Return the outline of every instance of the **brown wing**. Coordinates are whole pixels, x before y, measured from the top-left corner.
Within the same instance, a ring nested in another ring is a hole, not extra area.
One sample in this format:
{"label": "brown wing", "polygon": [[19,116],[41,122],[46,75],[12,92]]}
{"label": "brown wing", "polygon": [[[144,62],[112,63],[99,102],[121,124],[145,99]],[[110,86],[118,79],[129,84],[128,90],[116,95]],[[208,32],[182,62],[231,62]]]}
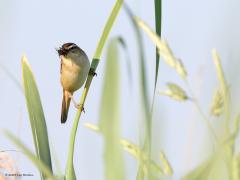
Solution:
{"label": "brown wing", "polygon": [[69,97],[69,93],[67,91],[63,90],[63,97],[62,102],[61,117],[61,123],[65,123],[67,120],[68,112],[70,104],[71,98]]}

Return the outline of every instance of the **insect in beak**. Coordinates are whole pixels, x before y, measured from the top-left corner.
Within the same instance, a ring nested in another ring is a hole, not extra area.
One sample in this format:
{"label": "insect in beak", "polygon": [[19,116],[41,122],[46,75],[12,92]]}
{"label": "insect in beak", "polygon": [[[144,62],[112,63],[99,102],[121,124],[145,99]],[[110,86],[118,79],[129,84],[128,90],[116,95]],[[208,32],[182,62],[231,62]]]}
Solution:
{"label": "insect in beak", "polygon": [[57,51],[59,56],[63,55],[64,57],[67,53],[66,49],[65,49],[61,47],[58,49],[55,50]]}

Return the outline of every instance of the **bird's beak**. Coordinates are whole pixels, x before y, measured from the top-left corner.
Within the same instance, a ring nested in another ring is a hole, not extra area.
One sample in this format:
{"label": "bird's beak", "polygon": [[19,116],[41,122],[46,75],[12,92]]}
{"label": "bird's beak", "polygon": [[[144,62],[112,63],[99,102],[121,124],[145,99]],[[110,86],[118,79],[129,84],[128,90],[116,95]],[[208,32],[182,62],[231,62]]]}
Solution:
{"label": "bird's beak", "polygon": [[55,50],[57,51],[59,56],[63,55],[64,57],[67,53],[65,49],[64,51],[64,49],[60,47],[61,48]]}

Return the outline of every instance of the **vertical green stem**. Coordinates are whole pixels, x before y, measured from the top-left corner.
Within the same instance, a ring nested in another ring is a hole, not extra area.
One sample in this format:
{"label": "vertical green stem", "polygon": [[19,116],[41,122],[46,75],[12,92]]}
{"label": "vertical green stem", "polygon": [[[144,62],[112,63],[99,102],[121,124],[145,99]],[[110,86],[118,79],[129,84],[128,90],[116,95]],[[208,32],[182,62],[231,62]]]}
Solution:
{"label": "vertical green stem", "polygon": [[[106,41],[111,30],[114,22],[121,8],[123,1],[124,0],[117,0],[105,26],[101,37],[94,55],[94,59],[92,60],[91,67],[92,70],[95,71],[98,65],[100,57],[101,57],[102,51]],[[81,109],[83,108],[80,108],[76,114],[70,137],[69,148],[68,158],[66,170],[66,180],[75,180],[76,178],[74,170],[73,160],[74,154],[74,149],[75,141],[78,125],[80,119],[81,113]],[[85,102],[88,93],[93,77],[93,75],[89,73],[83,92],[80,101],[80,105],[83,106]]]}
{"label": "vertical green stem", "polygon": [[[161,37],[161,30],[162,26],[161,28],[162,11],[162,4],[161,0],[155,0],[155,26],[156,32],[159,37]],[[157,80],[158,75],[159,63],[160,59],[160,55],[159,55],[157,47],[156,48],[156,66],[155,77],[155,81],[154,92],[155,92]]]}
{"label": "vertical green stem", "polygon": [[[141,162],[138,168],[138,174],[143,174],[143,167],[142,163],[146,163],[147,164],[146,166],[148,170],[150,169],[149,162],[150,162],[151,142],[151,118],[149,100],[147,95],[148,95],[147,81],[146,72],[144,47],[143,46],[143,41],[141,33],[139,28],[135,21],[135,17],[130,9],[127,5],[128,4],[124,4],[124,9],[125,7],[126,12],[130,19],[135,31],[138,48],[140,63],[140,68],[139,72],[140,82],[141,98],[143,106],[143,117],[145,124],[146,129],[145,131],[145,135],[143,151],[145,151],[147,155],[147,159],[146,162]],[[138,179],[142,176],[138,176],[137,179]]]}

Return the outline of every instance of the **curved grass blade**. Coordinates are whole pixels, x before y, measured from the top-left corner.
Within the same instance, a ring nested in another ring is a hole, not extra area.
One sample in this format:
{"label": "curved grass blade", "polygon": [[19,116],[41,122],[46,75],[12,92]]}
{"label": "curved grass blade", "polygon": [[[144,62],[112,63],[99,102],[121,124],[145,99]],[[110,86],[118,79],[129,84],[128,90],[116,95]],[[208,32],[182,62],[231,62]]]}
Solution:
{"label": "curved grass blade", "polygon": [[[152,125],[152,121],[151,117],[149,101],[148,96],[148,89],[146,72],[145,57],[145,53],[143,43],[143,39],[139,28],[137,24],[134,19],[134,17],[135,17],[130,9],[127,5],[128,4],[124,4],[124,8],[132,24],[136,35],[140,62],[140,71],[139,69],[141,97],[143,113],[143,119],[145,123],[145,135],[143,151],[147,152],[148,157],[147,164],[146,168],[150,170],[150,158],[152,133],[151,134]],[[137,178],[138,180],[144,178],[143,165],[141,160],[138,169],[138,173]]]}
{"label": "curved grass blade", "polygon": [[[162,1],[160,0],[155,0],[155,26],[156,32],[159,37],[161,37],[161,24],[162,8]],[[155,81],[154,92],[155,92],[157,80],[158,75],[159,63],[160,59],[160,55],[159,55],[157,47],[156,48],[156,64],[155,77]]]}
{"label": "curved grass blade", "polygon": [[[50,151],[48,137],[46,124],[44,115],[40,98],[37,86],[30,66],[25,56],[23,56],[22,59],[22,74],[23,80],[24,90],[29,116],[35,147],[36,152],[38,159],[42,161],[50,170],[52,173],[52,167]],[[46,178],[43,176],[43,172],[41,172],[42,179]]]}
{"label": "curved grass blade", "polygon": [[113,9],[112,10],[111,15],[110,15],[106,24],[104,28],[104,30],[99,41],[96,51],[94,55],[94,59],[100,59],[102,52],[104,46],[110,32],[114,22],[115,22],[115,20],[123,3],[123,0],[117,0],[115,4]]}
{"label": "curved grass blade", "polygon": [[[114,6],[106,24],[96,49],[91,65],[91,70],[95,72],[101,57],[102,51],[108,36],[115,20],[122,6],[123,0],[117,0]],[[80,107],[78,111],[76,114],[71,132],[69,144],[69,150],[67,163],[66,170],[66,180],[74,180],[76,179],[73,162],[74,152],[75,141],[78,125],[81,115],[81,109]],[[93,75],[89,72],[84,88],[79,104],[80,104],[84,105],[90,86],[93,79]]]}
{"label": "curved grass blade", "polygon": [[120,121],[120,80],[118,52],[118,39],[114,39],[110,41],[107,52],[107,56],[105,70],[103,87],[100,112],[100,122],[99,126],[104,138],[105,145],[104,152],[105,176],[105,180],[124,180],[125,178],[124,171],[124,167],[123,154],[121,146],[119,142],[120,140],[120,126],[121,128]]}
{"label": "curved grass blade", "polygon": [[4,133],[8,139],[9,139],[25,154],[28,158],[44,175],[46,179],[52,179],[50,180],[56,179],[53,175],[51,169],[48,167],[32,153],[30,149],[25,146],[17,137],[8,131],[4,131]]}
{"label": "curved grass blade", "polygon": [[138,50],[139,54],[140,62],[140,71],[141,83],[141,87],[143,98],[144,107],[145,111],[146,119],[149,119],[150,115],[149,102],[149,100],[147,96],[148,93],[147,84],[146,70],[145,67],[146,67],[145,62],[145,51],[143,45],[143,39],[140,30],[137,25],[134,19],[134,16],[132,12],[128,6],[126,5],[128,4],[124,4],[124,8],[127,14],[130,19],[134,29],[137,39]]}
{"label": "curved grass blade", "polygon": [[126,56],[126,65],[128,76],[129,81],[129,85],[132,86],[132,73],[131,69],[132,69],[131,67],[130,54],[129,54],[127,45],[123,37],[120,36],[117,38],[119,43],[123,48],[125,52]]}

